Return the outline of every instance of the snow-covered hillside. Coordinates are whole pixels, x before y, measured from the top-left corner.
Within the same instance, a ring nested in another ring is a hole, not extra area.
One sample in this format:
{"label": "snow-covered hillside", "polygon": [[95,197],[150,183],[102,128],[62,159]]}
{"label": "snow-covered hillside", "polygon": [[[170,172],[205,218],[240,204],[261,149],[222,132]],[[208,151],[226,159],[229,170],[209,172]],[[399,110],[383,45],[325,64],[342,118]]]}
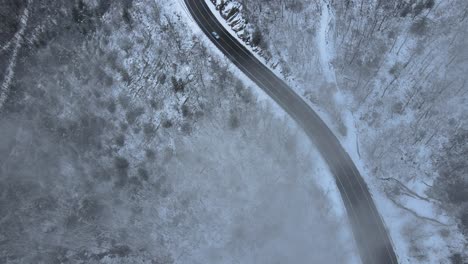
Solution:
{"label": "snow-covered hillside", "polygon": [[467,53],[466,8],[464,1],[376,1],[372,0],[356,1],[232,1],[217,1],[222,13],[230,13],[228,7],[236,6],[236,15],[249,23],[244,27],[257,28],[261,34],[264,52],[280,63],[279,67],[290,70],[284,78],[290,82],[296,91],[313,103],[345,146],[366,178],[393,238],[402,263],[462,263],[466,253],[468,229],[468,182],[465,157],[468,146],[466,139],[468,128],[467,86],[465,78],[467,65],[465,58]]}
{"label": "snow-covered hillside", "polygon": [[246,80],[240,79],[230,63],[216,52],[187,15],[180,1],[101,0],[47,1],[6,1],[1,11],[0,57],[1,83],[8,81],[8,90],[0,114],[0,263],[272,263],[298,263],[309,261],[320,263],[356,263],[356,256],[349,230],[333,185],[320,179],[331,179],[325,165],[301,132]]}

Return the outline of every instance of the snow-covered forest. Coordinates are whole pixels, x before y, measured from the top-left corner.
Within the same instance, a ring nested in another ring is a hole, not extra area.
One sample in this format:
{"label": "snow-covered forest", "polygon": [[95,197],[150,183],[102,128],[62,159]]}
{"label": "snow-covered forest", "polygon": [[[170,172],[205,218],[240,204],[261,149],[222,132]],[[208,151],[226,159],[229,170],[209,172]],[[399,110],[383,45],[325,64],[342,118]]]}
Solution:
{"label": "snow-covered forest", "polygon": [[[182,0],[0,0],[0,263],[305,263],[358,263],[355,246],[331,175],[319,154],[299,128],[210,44],[190,18]],[[273,70],[314,106],[339,138],[365,177],[392,238],[401,263],[434,263],[463,264],[467,262],[468,214],[468,89],[466,81],[468,48],[468,3],[463,0],[207,0],[231,28]]]}
{"label": "snow-covered forest", "polygon": [[319,263],[346,263],[356,257],[346,218],[334,205],[333,188],[317,181],[321,177],[331,178],[324,163],[299,129],[267,100],[260,100],[254,87],[236,76],[230,63],[209,46],[201,33],[189,28],[193,26],[178,1],[170,2],[129,0],[27,1],[5,0],[0,10],[1,46],[0,174],[0,263],[259,263],[315,261]]}
{"label": "snow-covered forest", "polygon": [[468,42],[467,22],[468,8],[466,1],[406,0],[396,1],[362,0],[358,1],[296,0],[250,1],[211,1],[228,21],[241,21],[241,29],[249,32],[246,44],[256,46],[272,68],[276,66],[282,69],[280,73],[297,91],[324,112],[324,116],[363,171],[377,201],[378,206],[387,224],[400,257],[404,263],[466,263],[468,228],[468,172],[467,168],[468,134],[468,86],[466,82]]}

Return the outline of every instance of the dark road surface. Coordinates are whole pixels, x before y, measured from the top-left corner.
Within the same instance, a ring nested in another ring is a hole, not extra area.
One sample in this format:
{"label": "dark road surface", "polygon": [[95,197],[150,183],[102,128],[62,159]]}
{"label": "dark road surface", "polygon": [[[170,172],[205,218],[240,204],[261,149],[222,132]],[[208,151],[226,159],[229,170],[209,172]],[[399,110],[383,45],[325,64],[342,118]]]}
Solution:
{"label": "dark road surface", "polygon": [[[306,102],[292,90],[289,86],[266,67],[220,24],[207,5],[204,0],[185,0],[186,5],[193,18],[210,40],[241,70],[281,106],[305,131],[308,136],[314,143],[326,161],[335,179],[346,209],[362,262],[366,264],[398,264],[397,258],[387,231],[374,203],[366,184],[350,157],[345,151],[334,134]],[[219,39],[215,38],[211,32],[217,32]]]}

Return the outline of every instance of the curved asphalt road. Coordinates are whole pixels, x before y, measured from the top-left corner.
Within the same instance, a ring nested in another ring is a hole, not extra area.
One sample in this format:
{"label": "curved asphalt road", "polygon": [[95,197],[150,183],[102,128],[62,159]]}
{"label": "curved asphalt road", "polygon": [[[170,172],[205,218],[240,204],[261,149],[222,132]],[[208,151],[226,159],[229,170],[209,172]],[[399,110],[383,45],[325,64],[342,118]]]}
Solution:
{"label": "curved asphalt road", "polygon": [[[320,118],[303,99],[299,96],[283,81],[267,68],[222,26],[211,11],[204,0],[184,0],[189,12],[203,31],[220,50],[241,70],[280,105],[304,130],[317,147],[326,161],[334,176],[348,215],[363,264],[397,264],[397,258],[394,252],[391,241],[370,194],[367,186],[353,162],[332,132]],[[210,32],[217,32],[220,37],[217,41]]]}

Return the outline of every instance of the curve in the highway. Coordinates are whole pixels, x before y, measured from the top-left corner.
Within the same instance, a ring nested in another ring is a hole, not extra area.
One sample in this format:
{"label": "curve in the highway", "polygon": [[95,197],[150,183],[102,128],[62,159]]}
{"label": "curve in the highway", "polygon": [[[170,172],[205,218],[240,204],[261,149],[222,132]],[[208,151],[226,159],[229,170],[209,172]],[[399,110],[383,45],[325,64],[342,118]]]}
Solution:
{"label": "curve in the highway", "polygon": [[[389,235],[373,201],[372,197],[367,186],[355,165],[334,134],[306,102],[298,95],[282,80],[263,64],[255,56],[224,28],[211,11],[204,0],[184,0],[189,12],[201,29],[219,50],[273,99],[302,127],[308,136],[312,140],[327,163],[335,179],[346,209],[361,259],[363,264],[394,264],[398,263]],[[216,32],[220,38],[213,36],[212,32]]]}

